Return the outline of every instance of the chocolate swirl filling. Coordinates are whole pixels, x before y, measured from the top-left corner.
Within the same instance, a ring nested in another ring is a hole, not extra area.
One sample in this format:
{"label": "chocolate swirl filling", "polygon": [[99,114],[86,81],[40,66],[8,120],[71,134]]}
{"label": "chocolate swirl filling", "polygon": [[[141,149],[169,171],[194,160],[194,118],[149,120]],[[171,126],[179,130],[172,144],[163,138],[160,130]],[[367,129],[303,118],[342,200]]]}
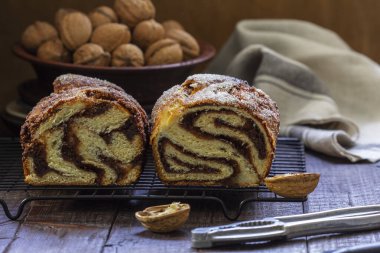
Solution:
{"label": "chocolate swirl filling", "polygon": [[[209,110],[192,112],[185,114],[179,124],[183,128],[190,132],[199,139],[207,140],[218,139],[230,144],[233,148],[247,160],[260,179],[260,177],[251,155],[252,152],[249,144],[243,141],[224,134],[214,134],[204,131],[199,127],[195,126],[195,123],[201,115],[209,113],[216,113],[234,115],[242,117],[245,122],[243,126],[234,126],[224,120],[216,117],[213,122],[213,127],[218,128],[222,127],[227,128],[233,131],[238,131],[248,137],[257,150],[259,159],[262,160],[266,158],[267,154],[265,139],[264,135],[256,124],[252,119],[244,117],[231,110],[226,109],[216,110],[207,109]],[[184,150],[184,148],[177,145],[176,147],[177,151],[198,159],[206,160],[215,159],[223,159],[223,162],[229,163],[235,170],[234,174],[236,174],[239,169],[239,165],[236,161],[223,158],[214,158],[202,157],[199,155]],[[172,145],[176,145],[165,137],[160,139],[158,144],[159,146],[159,153],[162,160],[164,169],[169,173],[174,173],[167,161],[164,152],[164,148],[167,142]],[[176,163],[188,168],[191,168],[191,172],[198,173],[217,173],[217,171],[211,170],[208,168],[203,168],[201,169],[196,166],[186,163],[177,158],[172,158]]]}
{"label": "chocolate swirl filling", "polygon": [[195,121],[204,113],[219,113],[235,115],[239,116],[244,118],[245,124],[241,127],[232,126],[227,122],[221,119],[217,118],[214,121],[214,127],[224,127],[228,128],[232,130],[237,130],[246,135],[247,135],[258,151],[259,157],[262,160],[266,158],[267,154],[265,139],[259,128],[253,120],[242,116],[231,110],[223,109],[219,110],[214,110],[200,111],[189,113],[185,115],[180,123],[182,127],[196,135],[197,137],[207,139],[221,139],[232,144],[238,152],[248,159],[251,160],[249,157],[250,151],[247,143],[229,136],[224,135],[207,133],[203,131],[198,127],[194,125]]}
{"label": "chocolate swirl filling", "polygon": [[112,130],[112,131],[105,133],[101,133],[99,134],[104,140],[108,145],[111,141],[112,134],[116,132],[120,132],[123,133],[128,140],[131,141],[133,140],[134,136],[138,134],[138,131],[135,123],[132,118],[129,118],[125,123],[118,128]]}
{"label": "chocolate swirl filling", "polygon": [[83,170],[93,172],[97,175],[96,179],[96,183],[99,184],[102,180],[104,176],[104,172],[103,170],[92,165],[85,164],[83,163],[83,159],[79,154],[78,150],[79,140],[71,130],[70,124],[70,120],[69,122],[64,124],[63,126],[64,130],[64,134],[62,142],[61,153],[63,159],[72,163],[77,167]]}
{"label": "chocolate swirl filling", "polygon": [[[177,151],[189,156],[202,160],[207,161],[211,161],[224,164],[228,164],[233,169],[233,173],[227,177],[218,181],[225,181],[237,174],[239,171],[239,167],[236,161],[225,158],[212,158],[198,155],[192,152],[186,150],[182,147],[180,145],[176,144],[169,139],[164,137],[159,140],[158,149],[164,169],[169,173],[179,173],[173,169],[172,169],[168,161],[167,156],[165,156],[165,150],[168,144],[176,149]],[[220,172],[219,169],[215,168],[205,165],[195,165],[185,162],[174,156],[170,156],[169,158],[173,160],[176,164],[192,169],[187,171],[180,171],[181,174],[193,173],[210,174],[216,174]],[[201,179],[196,181],[202,181]]]}
{"label": "chocolate swirl filling", "polygon": [[[83,163],[83,158],[79,153],[78,146],[80,141],[73,130],[71,125],[75,118],[82,117],[93,118],[102,114],[109,110],[111,107],[110,103],[104,102],[105,103],[100,103],[95,106],[89,107],[82,111],[75,114],[67,121],[55,127],[56,128],[63,128],[63,136],[61,150],[61,154],[63,159],[74,164],[79,169],[86,171],[94,172],[96,175],[96,184],[100,184],[103,180],[104,176],[104,170],[95,166]],[[49,172],[54,172],[59,174],[63,174],[58,170],[48,166],[46,148],[44,144],[40,142],[36,142],[28,151],[28,155],[31,156],[34,162],[34,171],[38,177],[42,177]],[[131,141],[135,135],[138,135],[136,124],[133,117],[130,117],[124,124],[108,133],[99,133],[100,137],[103,138],[106,143],[109,144],[111,140],[112,133],[119,132],[125,135],[128,140]],[[114,170],[117,175],[117,180],[124,178],[129,171],[122,166],[122,162],[114,158],[99,153],[98,157],[103,163]],[[130,164],[135,165],[141,163],[142,159],[142,154],[139,154],[133,158]]]}
{"label": "chocolate swirl filling", "polygon": [[46,156],[47,156],[44,144],[40,142],[36,142],[27,152],[27,156],[31,156],[33,157],[33,161],[35,165],[35,172],[38,177],[42,177],[46,174],[51,171],[53,171],[60,174],[60,172],[49,166],[47,162]]}

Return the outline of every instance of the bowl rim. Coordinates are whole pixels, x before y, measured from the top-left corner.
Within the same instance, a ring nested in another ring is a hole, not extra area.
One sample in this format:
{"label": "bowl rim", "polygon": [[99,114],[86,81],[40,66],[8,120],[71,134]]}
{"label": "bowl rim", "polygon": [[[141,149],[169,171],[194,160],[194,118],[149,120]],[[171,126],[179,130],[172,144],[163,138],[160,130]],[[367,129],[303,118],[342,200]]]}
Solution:
{"label": "bowl rim", "polygon": [[50,66],[50,67],[63,68],[75,70],[100,71],[107,72],[117,72],[121,71],[136,72],[149,71],[156,70],[171,69],[191,66],[206,62],[213,58],[215,56],[216,50],[214,46],[207,42],[201,40],[197,40],[200,46],[200,54],[198,57],[185,61],[179,63],[158,65],[145,66],[141,67],[123,67],[101,66],[93,66],[81,65],[70,63],[65,63],[45,60],[41,59],[29,52],[23,48],[20,42],[15,43],[12,48],[13,53],[18,57],[31,63],[35,65]]}

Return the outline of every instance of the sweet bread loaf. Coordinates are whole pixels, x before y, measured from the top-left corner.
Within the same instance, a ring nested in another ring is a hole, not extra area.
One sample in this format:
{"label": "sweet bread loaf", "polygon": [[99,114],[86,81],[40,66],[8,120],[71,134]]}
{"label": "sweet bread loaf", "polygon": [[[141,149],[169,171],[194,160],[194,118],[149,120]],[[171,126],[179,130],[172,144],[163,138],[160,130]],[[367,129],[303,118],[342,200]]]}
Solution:
{"label": "sweet bread loaf", "polygon": [[143,154],[147,137],[148,120],[146,114],[139,104],[119,87],[111,83],[93,78],[69,74],[58,77],[54,82],[54,93],[40,101],[29,114],[21,130],[20,138],[23,150],[23,165],[26,182],[33,185],[108,185],[112,184],[125,185],[135,182],[139,177],[141,170]]}
{"label": "sweet bread loaf", "polygon": [[159,177],[165,184],[176,185],[191,185],[195,186],[210,185],[245,187],[256,186],[266,177],[269,172],[274,155],[279,127],[279,113],[276,104],[262,91],[250,86],[245,82],[235,78],[220,75],[200,74],[191,76],[181,85],[174,86],[163,94],[154,107],[152,115],[153,127],[150,140]]}

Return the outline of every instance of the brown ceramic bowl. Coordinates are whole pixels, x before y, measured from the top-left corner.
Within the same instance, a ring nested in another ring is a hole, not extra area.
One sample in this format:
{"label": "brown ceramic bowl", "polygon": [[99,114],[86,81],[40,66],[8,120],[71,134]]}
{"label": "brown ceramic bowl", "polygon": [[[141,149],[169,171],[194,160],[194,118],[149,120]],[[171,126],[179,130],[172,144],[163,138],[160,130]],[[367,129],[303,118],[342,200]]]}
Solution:
{"label": "brown ceramic bowl", "polygon": [[185,61],[180,63],[154,66],[146,66],[137,68],[131,67],[100,67],[77,65],[69,63],[63,63],[43,60],[28,52],[19,44],[15,44],[13,48],[13,53],[22,59],[27,61],[33,66],[41,85],[48,90],[52,89],[51,85],[54,79],[59,75],[68,73],[79,74],[107,80],[119,85],[128,93],[138,100],[141,104],[146,106],[153,105],[163,92],[172,86],[183,82],[187,76],[191,74],[195,67],[210,60],[215,54],[215,48],[211,45],[205,42],[199,41],[201,52],[200,56],[191,60]]}

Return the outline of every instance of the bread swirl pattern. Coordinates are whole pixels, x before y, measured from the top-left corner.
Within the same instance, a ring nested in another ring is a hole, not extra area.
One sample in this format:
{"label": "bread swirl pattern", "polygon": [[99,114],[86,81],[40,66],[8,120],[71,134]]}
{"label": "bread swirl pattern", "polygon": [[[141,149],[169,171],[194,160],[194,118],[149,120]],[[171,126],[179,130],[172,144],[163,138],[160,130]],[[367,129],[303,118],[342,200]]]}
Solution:
{"label": "bread swirl pattern", "polygon": [[180,86],[176,86],[166,92],[155,105],[152,116],[154,125],[150,141],[152,146],[158,174],[164,183],[178,185],[217,185],[247,187],[257,185],[266,177],[269,172],[274,154],[279,126],[279,114],[276,104],[262,91],[249,86],[246,82],[230,77],[204,74],[191,76]]}
{"label": "bread swirl pattern", "polygon": [[23,149],[23,165],[26,182],[35,185],[108,185],[112,184],[124,185],[136,182],[141,172],[142,157],[146,141],[146,133],[148,126],[147,116],[139,104],[131,97],[125,93],[117,86],[102,80],[75,75],[63,75],[54,81],[54,92],[48,97],[40,101],[28,116],[21,130],[21,141]]}

